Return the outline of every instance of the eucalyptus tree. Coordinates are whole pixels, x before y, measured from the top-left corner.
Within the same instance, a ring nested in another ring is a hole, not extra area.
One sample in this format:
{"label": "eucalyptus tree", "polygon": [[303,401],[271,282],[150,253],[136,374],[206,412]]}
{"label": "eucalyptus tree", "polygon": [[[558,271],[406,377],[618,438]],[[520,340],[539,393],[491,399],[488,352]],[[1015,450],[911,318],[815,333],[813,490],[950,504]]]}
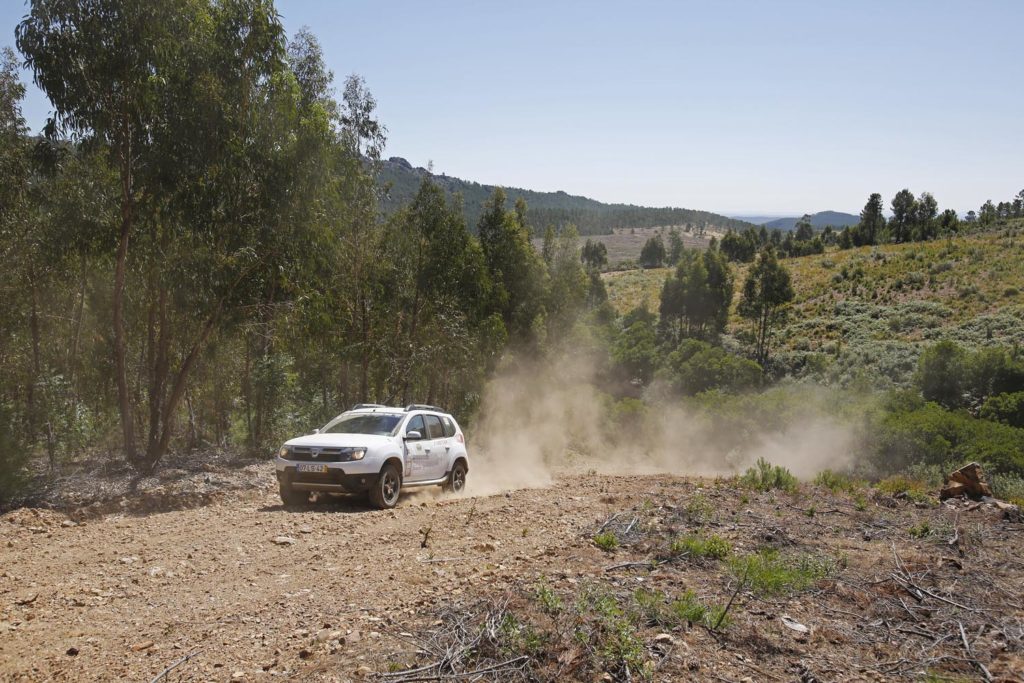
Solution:
{"label": "eucalyptus tree", "polygon": [[751,320],[754,324],[755,358],[762,366],[769,357],[771,334],[774,326],[782,320],[787,306],[794,297],[790,274],[778,260],[773,249],[769,248],[762,251],[751,268],[744,282],[739,310],[742,316]]}
{"label": "eucalyptus tree", "polygon": [[[285,60],[285,34],[270,0],[168,0],[159,4],[134,0],[36,0],[18,30],[18,43],[37,82],[54,103],[60,128],[107,149],[121,181],[120,226],[116,241],[112,310],[114,361],[125,453],[137,470],[153,470],[169,446],[176,415],[192,373],[213,336],[243,320],[254,305],[287,293],[286,278],[325,235],[315,231],[303,199],[322,185],[321,166],[332,135],[329,116],[320,103],[304,102],[302,88]],[[139,389],[133,390],[129,376],[128,349],[138,361]],[[148,438],[144,453],[136,447],[135,424],[147,426]],[[126,307],[125,290],[131,280],[134,312]],[[139,393],[149,406],[144,417],[135,403]]]}
{"label": "eucalyptus tree", "polygon": [[506,193],[497,187],[486,204],[478,225],[478,234],[492,286],[491,309],[499,314],[510,337],[520,341],[528,340],[535,330],[535,322],[544,315],[543,300],[547,288],[545,264],[530,243],[528,230],[523,221],[525,206],[517,203],[517,211],[506,210]]}

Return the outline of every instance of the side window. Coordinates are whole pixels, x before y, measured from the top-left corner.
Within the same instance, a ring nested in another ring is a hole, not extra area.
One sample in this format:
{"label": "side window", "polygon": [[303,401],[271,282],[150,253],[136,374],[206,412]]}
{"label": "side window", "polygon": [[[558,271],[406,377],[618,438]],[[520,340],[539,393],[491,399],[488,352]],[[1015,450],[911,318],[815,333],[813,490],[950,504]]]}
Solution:
{"label": "side window", "polygon": [[436,439],[443,438],[444,434],[444,430],[439,418],[433,415],[426,415],[425,418],[427,429],[429,439]]}
{"label": "side window", "polygon": [[455,435],[456,431],[453,421],[447,416],[441,417],[444,428],[444,437],[451,437]]}
{"label": "side window", "polygon": [[422,416],[417,415],[410,419],[410,420],[406,427],[406,435],[411,431],[418,431],[424,439],[429,438],[426,433]]}

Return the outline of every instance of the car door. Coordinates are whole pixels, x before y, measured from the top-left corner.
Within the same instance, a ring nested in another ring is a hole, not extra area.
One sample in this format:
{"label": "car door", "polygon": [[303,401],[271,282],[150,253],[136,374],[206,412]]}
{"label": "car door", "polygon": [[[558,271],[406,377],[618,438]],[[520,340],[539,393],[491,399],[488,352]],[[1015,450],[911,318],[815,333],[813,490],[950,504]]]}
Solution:
{"label": "car door", "polygon": [[426,474],[430,448],[426,426],[422,415],[414,415],[407,423],[404,434],[408,435],[412,431],[420,432],[421,438],[415,440],[405,439],[406,456],[405,461],[405,470],[402,477],[409,482],[421,481],[427,478]]}
{"label": "car door", "polygon": [[425,462],[426,470],[424,478],[428,480],[441,479],[446,471],[446,463],[447,447],[443,424],[437,415],[425,414],[423,418],[425,422],[429,441],[425,445],[426,457]]}

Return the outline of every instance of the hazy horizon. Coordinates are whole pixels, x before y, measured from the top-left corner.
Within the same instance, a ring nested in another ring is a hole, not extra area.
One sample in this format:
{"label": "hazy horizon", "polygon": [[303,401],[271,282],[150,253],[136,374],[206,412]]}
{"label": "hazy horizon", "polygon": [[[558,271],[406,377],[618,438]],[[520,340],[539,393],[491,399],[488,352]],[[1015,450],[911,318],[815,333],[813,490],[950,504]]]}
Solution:
{"label": "hazy horizon", "polygon": [[[349,73],[361,74],[379,103],[378,116],[390,131],[385,156],[402,156],[418,167],[432,162],[436,172],[484,183],[581,195],[607,202],[702,209],[729,215],[790,215],[827,210],[857,213],[871,192],[881,192],[887,201],[901,188],[933,192],[942,208],[977,209],[986,199],[1007,200],[1024,186],[1020,154],[1024,144],[1019,118],[1024,102],[1016,69],[1024,60],[1024,45],[1017,33],[1024,20],[1024,4],[1003,0],[978,3],[871,2],[843,5],[803,1],[766,4],[646,2],[624,7],[614,3],[525,3],[484,9],[466,1],[437,5],[350,2],[342,8],[325,0],[279,0],[276,5],[289,35],[308,25],[318,37],[338,83]],[[17,0],[0,9],[1,45],[14,46],[14,29],[28,7]],[[32,86],[23,107],[30,127],[39,131],[51,108],[43,95]]]}

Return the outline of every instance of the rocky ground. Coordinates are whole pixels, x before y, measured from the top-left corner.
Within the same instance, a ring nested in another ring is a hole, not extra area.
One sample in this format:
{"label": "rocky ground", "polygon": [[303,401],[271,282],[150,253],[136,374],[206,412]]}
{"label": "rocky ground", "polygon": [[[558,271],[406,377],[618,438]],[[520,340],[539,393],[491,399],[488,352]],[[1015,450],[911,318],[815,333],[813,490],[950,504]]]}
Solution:
{"label": "rocky ground", "polygon": [[394,511],[372,511],[356,499],[331,500],[292,510],[280,506],[269,465],[251,465],[246,471],[254,486],[222,493],[150,513],[129,504],[67,513],[26,507],[0,516],[0,680],[148,681],[367,680],[661,680],[778,681],[901,680],[1024,680],[1024,564],[1019,551],[1024,525],[991,507],[910,499],[866,489],[838,493],[806,484],[796,493],[750,490],[731,480],[565,474],[551,487],[480,497],[451,498],[424,492],[404,497]]}

